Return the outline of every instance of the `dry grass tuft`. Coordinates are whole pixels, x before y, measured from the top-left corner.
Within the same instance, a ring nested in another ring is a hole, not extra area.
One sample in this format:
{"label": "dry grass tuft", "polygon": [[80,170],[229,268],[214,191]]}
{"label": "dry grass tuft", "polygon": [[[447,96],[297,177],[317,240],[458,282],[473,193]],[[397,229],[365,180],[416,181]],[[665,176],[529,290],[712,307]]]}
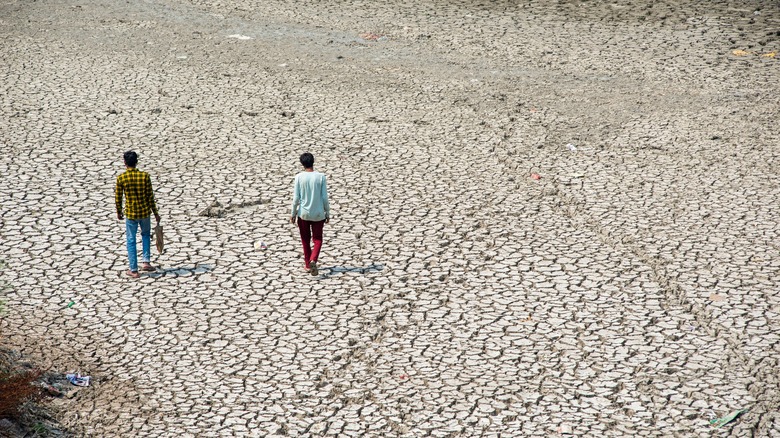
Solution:
{"label": "dry grass tuft", "polygon": [[39,370],[30,370],[15,373],[11,372],[0,371],[0,418],[17,419],[22,413],[23,406],[28,402],[40,400],[43,396],[43,388],[34,382],[42,376],[43,371]]}

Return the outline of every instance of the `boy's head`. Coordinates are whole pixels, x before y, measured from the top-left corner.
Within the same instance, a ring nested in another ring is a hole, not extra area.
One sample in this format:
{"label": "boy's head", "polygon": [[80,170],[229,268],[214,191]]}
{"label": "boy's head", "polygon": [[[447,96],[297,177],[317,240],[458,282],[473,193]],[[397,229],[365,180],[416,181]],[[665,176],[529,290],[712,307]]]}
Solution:
{"label": "boy's head", "polygon": [[136,167],[138,160],[138,158],[136,152],[131,150],[124,153],[124,161],[126,166],[129,167]]}
{"label": "boy's head", "polygon": [[300,157],[300,161],[302,165],[306,168],[312,168],[314,164],[314,158],[313,154],[306,152],[307,153],[303,153]]}

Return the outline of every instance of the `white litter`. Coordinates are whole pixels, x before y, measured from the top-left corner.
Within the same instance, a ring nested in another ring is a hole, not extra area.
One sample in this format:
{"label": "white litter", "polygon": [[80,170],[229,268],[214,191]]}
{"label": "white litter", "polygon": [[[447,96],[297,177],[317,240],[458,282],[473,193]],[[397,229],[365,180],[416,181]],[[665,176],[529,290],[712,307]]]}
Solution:
{"label": "white litter", "polygon": [[558,427],[557,432],[561,434],[571,434],[573,433],[573,429],[570,425],[563,423],[565,424],[562,424]]}
{"label": "white litter", "polygon": [[267,245],[262,241],[258,241],[254,243],[254,248],[257,250],[265,250],[267,249]]}
{"label": "white litter", "polygon": [[567,149],[569,149],[571,151],[575,151],[577,150],[576,146],[570,143],[566,145]]}
{"label": "white litter", "polygon": [[66,379],[72,383],[73,385],[80,386],[84,387],[89,386],[91,380],[91,376],[82,376],[79,372],[74,374],[66,374]]}
{"label": "white litter", "polygon": [[249,40],[253,38],[251,37],[239,34],[231,34],[233,35],[228,35],[227,38],[233,38],[241,40]]}

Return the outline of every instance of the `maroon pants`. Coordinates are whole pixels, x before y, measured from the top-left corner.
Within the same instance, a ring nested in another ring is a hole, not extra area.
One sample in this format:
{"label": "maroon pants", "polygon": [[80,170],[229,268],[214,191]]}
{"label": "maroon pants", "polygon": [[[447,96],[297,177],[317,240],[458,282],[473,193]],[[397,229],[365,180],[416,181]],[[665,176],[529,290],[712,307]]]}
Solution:
{"label": "maroon pants", "polygon": [[[322,244],[322,234],[325,221],[308,221],[304,220],[299,217],[297,220],[303,247],[305,263],[306,268],[309,268],[310,262],[317,262]],[[311,242],[313,239],[313,249],[311,246]]]}

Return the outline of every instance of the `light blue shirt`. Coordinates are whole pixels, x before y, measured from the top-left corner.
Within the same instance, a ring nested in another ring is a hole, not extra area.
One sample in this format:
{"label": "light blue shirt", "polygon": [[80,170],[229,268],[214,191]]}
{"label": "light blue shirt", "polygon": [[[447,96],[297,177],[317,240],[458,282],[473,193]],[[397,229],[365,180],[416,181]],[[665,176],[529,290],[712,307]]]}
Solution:
{"label": "light blue shirt", "polygon": [[298,217],[308,221],[320,221],[330,217],[327,189],[326,176],[318,172],[308,172],[304,171],[296,175],[294,182],[293,199],[291,213],[291,217]]}

